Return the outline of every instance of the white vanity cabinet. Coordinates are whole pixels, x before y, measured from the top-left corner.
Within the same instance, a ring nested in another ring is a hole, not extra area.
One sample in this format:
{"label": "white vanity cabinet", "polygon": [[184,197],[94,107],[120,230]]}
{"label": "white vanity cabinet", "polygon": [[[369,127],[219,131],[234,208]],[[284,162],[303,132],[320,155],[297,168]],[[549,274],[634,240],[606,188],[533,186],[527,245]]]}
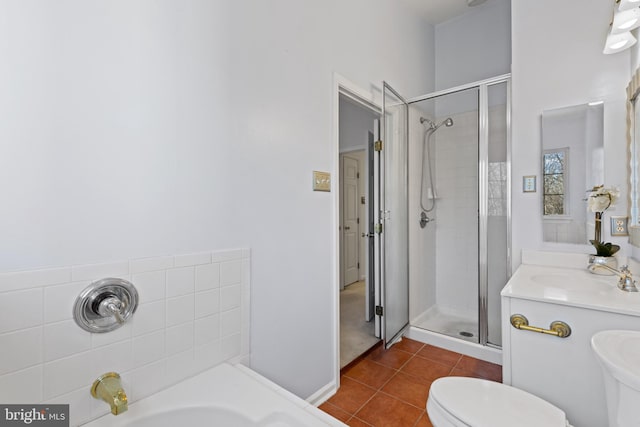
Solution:
{"label": "white vanity cabinet", "polygon": [[[504,383],[527,391],[544,399],[565,411],[569,422],[576,427],[607,427],[606,401],[601,369],[591,348],[590,340],[595,333],[603,330],[620,329],[640,330],[640,293],[627,293],[617,289],[617,277],[592,275],[584,269],[573,269],[527,265],[522,265],[502,291],[503,379]],[[552,322],[563,321],[571,327],[571,335],[565,338],[514,328],[509,319],[514,314],[524,315],[531,326],[549,329]]]}

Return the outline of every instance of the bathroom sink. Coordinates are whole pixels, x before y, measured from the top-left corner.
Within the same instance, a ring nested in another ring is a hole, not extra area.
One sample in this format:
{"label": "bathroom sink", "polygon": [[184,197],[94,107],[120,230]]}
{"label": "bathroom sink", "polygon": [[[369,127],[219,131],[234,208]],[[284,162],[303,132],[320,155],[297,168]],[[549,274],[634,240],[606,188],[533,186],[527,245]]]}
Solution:
{"label": "bathroom sink", "polygon": [[550,274],[535,274],[530,277],[531,281],[537,284],[547,286],[559,287],[569,291],[597,291],[605,289],[616,284],[615,280],[612,276],[609,280],[590,277],[588,281],[573,274],[555,273]]}
{"label": "bathroom sink", "polygon": [[637,363],[640,358],[640,331],[622,330],[609,330],[596,333],[591,340],[591,345],[594,351],[600,360],[616,379],[635,388],[636,390],[640,390],[640,364]]}

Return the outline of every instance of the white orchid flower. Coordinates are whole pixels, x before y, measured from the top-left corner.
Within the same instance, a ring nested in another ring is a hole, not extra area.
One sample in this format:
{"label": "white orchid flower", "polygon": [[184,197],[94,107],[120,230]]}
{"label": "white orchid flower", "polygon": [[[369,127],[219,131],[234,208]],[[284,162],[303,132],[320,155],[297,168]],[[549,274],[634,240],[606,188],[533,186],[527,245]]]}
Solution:
{"label": "white orchid flower", "polygon": [[601,185],[593,189],[589,195],[588,200],[588,209],[592,212],[603,212],[607,209],[615,204],[619,198],[620,192],[618,188],[614,186],[610,187],[605,187]]}

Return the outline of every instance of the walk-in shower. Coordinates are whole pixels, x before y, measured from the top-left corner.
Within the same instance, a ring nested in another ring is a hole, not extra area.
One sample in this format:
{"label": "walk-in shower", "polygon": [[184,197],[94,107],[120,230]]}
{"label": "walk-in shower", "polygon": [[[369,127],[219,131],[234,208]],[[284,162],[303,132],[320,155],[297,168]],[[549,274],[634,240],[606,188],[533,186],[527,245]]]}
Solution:
{"label": "walk-in shower", "polygon": [[409,149],[410,153],[409,168],[410,254],[410,335],[420,339],[423,333],[431,337],[425,341],[443,345],[439,338],[456,344],[444,346],[464,352],[459,346],[473,346],[489,350],[501,346],[500,313],[500,291],[510,276],[509,244],[510,238],[509,77],[501,76],[409,100]]}
{"label": "walk-in shower", "polygon": [[[420,191],[420,205],[421,209],[420,220],[420,227],[423,228],[434,218],[427,215],[435,209],[436,201],[436,196],[433,179],[433,168],[431,140],[432,135],[442,126],[450,127],[453,126],[453,121],[450,117],[437,124],[435,122],[424,117],[420,117],[420,123],[424,125],[426,123],[427,125],[423,135],[421,172]],[[428,180],[427,194],[425,198],[424,188],[425,182],[425,169]]]}

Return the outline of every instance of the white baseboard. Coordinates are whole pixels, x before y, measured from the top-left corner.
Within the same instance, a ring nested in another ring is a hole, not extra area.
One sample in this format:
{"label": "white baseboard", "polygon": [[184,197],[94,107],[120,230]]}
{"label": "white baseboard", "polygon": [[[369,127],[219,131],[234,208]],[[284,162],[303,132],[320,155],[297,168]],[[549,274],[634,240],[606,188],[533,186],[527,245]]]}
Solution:
{"label": "white baseboard", "polygon": [[312,405],[317,407],[319,406],[331,397],[337,392],[337,385],[335,381],[332,382],[324,386],[307,398],[306,401]]}

